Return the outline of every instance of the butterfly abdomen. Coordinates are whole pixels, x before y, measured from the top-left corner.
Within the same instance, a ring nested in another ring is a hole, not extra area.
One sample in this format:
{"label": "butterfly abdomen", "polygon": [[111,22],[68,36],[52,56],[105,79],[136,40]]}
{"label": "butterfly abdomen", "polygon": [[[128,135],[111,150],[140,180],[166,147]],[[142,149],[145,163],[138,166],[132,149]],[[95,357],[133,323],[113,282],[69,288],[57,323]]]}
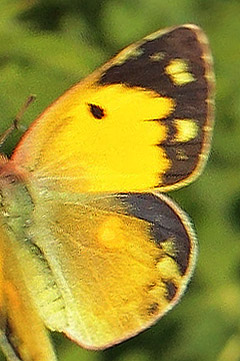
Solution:
{"label": "butterfly abdomen", "polygon": [[21,232],[25,229],[28,222],[31,217],[31,214],[33,210],[33,204],[29,193],[26,185],[24,181],[21,173],[17,171],[17,170],[12,162],[2,158],[0,162],[0,189],[1,205],[0,203],[1,217],[3,222],[7,227],[8,231],[10,230],[19,236],[19,232]]}

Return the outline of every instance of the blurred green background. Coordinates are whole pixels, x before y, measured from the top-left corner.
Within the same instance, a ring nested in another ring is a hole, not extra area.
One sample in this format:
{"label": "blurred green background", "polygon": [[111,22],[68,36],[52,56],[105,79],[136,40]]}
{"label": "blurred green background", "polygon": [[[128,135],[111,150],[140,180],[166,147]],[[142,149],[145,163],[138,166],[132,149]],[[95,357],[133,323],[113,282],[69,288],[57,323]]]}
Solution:
{"label": "blurred green background", "polygon": [[[240,2],[232,0],[174,0],[168,1],[150,0],[0,0],[0,106],[1,112],[0,133],[10,125],[19,109],[30,94],[37,94],[37,99],[24,115],[22,122],[27,127],[41,111],[65,90],[104,62],[121,48],[160,28],[185,23],[195,23],[203,27],[209,38],[214,58],[217,83],[216,106],[216,120],[212,149],[207,167],[201,177],[194,184],[170,194],[191,216],[198,235],[200,251],[196,270],[187,292],[180,304],[153,327],[136,337],[111,349],[100,352],[86,351],[69,341],[61,335],[54,334],[53,339],[59,359],[63,361],[148,361],[152,360],[171,361],[240,361],[240,168],[240,53],[239,26]],[[1,151],[9,153],[20,137],[21,132],[16,132],[8,140]]]}

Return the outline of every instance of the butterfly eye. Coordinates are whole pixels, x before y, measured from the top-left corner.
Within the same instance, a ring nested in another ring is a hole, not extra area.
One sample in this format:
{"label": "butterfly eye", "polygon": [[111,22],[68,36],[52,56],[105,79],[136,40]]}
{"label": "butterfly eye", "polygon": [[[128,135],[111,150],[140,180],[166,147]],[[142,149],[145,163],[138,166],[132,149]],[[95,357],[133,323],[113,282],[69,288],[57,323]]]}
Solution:
{"label": "butterfly eye", "polygon": [[103,108],[102,108],[98,105],[92,104],[88,104],[89,108],[89,109],[91,113],[94,117],[94,118],[98,119],[102,119],[105,115]]}

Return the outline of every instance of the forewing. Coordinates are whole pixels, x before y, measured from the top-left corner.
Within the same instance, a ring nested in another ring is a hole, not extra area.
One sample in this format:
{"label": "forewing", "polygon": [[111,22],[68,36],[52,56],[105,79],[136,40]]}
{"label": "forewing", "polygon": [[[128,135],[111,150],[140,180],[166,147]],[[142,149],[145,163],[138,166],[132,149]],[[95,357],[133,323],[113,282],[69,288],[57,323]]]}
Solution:
{"label": "forewing", "polygon": [[117,192],[140,191],[148,189],[159,188],[164,191],[183,185],[189,182],[199,174],[206,160],[209,150],[213,117],[213,80],[211,57],[206,38],[202,30],[193,25],[186,25],[155,33],[137,43],[130,46],[89,77],[69,90],[46,110],[33,124],[23,137],[12,158],[16,164],[31,172],[42,181],[48,177],[62,188],[79,192]]}

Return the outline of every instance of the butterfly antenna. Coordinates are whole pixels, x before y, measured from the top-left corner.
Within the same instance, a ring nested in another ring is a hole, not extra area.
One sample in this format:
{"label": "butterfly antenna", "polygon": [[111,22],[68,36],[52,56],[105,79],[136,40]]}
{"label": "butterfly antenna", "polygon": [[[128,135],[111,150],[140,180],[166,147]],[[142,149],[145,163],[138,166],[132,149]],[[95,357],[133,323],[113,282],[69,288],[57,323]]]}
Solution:
{"label": "butterfly antenna", "polygon": [[19,123],[23,116],[23,115],[29,106],[36,98],[36,96],[32,95],[30,95],[20,110],[17,114],[10,127],[1,135],[0,140],[0,148],[2,145],[6,140],[9,136],[15,129],[19,129]]}

